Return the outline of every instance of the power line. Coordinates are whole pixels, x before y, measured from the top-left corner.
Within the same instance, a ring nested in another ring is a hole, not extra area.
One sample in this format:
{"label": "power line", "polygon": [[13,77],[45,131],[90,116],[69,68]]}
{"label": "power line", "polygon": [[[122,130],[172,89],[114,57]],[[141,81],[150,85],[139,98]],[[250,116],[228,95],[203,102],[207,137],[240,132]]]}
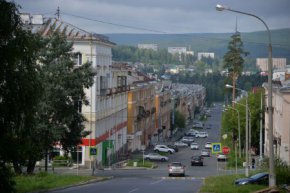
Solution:
{"label": "power line", "polygon": [[[122,27],[132,29],[144,31],[154,32],[157,33],[170,35],[171,33],[163,31],[146,28],[120,24],[104,21],[102,20],[94,19],[78,15],[62,12],[61,13],[61,14],[73,17],[80,18],[85,20],[92,21],[105,24]],[[192,34],[174,34],[177,35],[192,37],[196,37],[201,39],[210,40],[225,41],[229,41],[229,39],[221,38],[206,37]],[[290,46],[288,45],[276,43],[272,43],[272,46],[279,47],[290,48]],[[248,43],[254,44],[267,45],[267,43],[260,42],[248,41],[244,39],[243,42]]]}
{"label": "power line", "polygon": [[132,29],[146,31],[154,32],[159,33],[167,34],[167,32],[156,30],[145,28],[138,27],[126,25],[120,24],[110,22],[102,21],[104,20],[93,19],[77,15],[67,13],[63,12],[61,13],[68,16],[70,16],[80,18],[87,20],[93,21],[106,24],[116,26]]}

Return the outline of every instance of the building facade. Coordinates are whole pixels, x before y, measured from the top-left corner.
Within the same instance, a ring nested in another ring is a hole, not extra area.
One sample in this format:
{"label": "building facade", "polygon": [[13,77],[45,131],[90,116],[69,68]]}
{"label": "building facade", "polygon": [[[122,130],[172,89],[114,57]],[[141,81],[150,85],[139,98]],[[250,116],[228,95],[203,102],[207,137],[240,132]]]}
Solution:
{"label": "building facade", "polygon": [[[274,58],[272,59],[273,63],[273,65],[272,63],[274,69],[285,69],[287,64],[287,62],[286,58]],[[263,72],[267,72],[268,70],[268,58],[257,58],[256,61],[256,66]]]}

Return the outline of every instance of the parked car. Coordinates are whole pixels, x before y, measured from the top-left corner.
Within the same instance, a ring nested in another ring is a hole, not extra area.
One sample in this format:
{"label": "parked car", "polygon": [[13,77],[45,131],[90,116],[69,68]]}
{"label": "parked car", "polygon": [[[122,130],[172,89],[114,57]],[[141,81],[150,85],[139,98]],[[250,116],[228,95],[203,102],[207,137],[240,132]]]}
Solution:
{"label": "parked car", "polygon": [[195,137],[196,136],[196,132],[193,132],[189,131],[185,133],[185,136],[190,136]]}
{"label": "parked car", "polygon": [[248,178],[242,178],[235,180],[235,184],[237,185],[254,184],[262,184],[267,185],[268,183],[269,178],[269,174],[267,173],[260,173],[256,174]]}
{"label": "parked car", "polygon": [[198,138],[204,138],[208,137],[208,133],[206,132],[201,132],[197,133],[195,137]]}
{"label": "parked car", "polygon": [[212,147],[212,146],[211,142],[206,142],[205,147],[205,149],[211,149]]}
{"label": "parked car", "polygon": [[180,162],[172,162],[172,163],[168,165],[168,174],[169,176],[176,175],[185,176],[185,166]]}
{"label": "parked car", "polygon": [[192,156],[191,159],[191,166],[197,165],[202,166],[203,166],[203,157],[200,155],[196,156]]}
{"label": "parked car", "polygon": [[199,145],[196,143],[191,143],[190,148],[193,150],[198,150],[199,149]]}
{"label": "parked car", "polygon": [[227,161],[227,156],[224,154],[217,154],[217,161]]}
{"label": "parked car", "polygon": [[163,145],[157,145],[154,147],[154,151],[157,152],[166,152],[171,154],[175,152],[175,150],[174,149],[167,147],[169,146]]}
{"label": "parked car", "polygon": [[163,156],[157,153],[150,153],[146,155],[144,155],[144,159],[147,160],[151,160],[154,161],[152,160],[157,161],[168,161],[168,157],[167,156]]}
{"label": "parked car", "polygon": [[181,141],[176,141],[174,144],[175,146],[180,147],[188,147],[188,144]]}
{"label": "parked car", "polygon": [[174,149],[176,153],[177,152],[179,151],[179,150],[177,146],[175,145],[167,145],[168,147]]}
{"label": "parked car", "polygon": [[210,157],[210,152],[206,149],[202,149],[201,152],[201,156],[206,157]]}

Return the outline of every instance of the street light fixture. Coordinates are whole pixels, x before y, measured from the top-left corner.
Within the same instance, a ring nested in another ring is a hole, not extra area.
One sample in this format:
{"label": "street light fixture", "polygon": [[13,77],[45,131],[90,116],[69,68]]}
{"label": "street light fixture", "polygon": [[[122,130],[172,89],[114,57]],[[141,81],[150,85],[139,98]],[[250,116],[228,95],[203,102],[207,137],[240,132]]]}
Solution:
{"label": "street light fixture", "polygon": [[[236,87],[235,88],[237,90],[239,90],[246,93],[246,106],[245,104],[246,110],[246,129],[245,127],[246,133],[245,132],[246,143],[245,147],[246,151],[246,161],[245,174],[247,178],[249,175],[249,167],[248,169],[249,163],[249,155],[248,157],[249,153],[248,154],[249,150],[249,141],[248,143],[249,135],[249,123],[248,119],[249,121],[248,108],[248,95],[247,91],[240,89]],[[225,87],[228,88],[234,88],[232,85],[226,84]],[[233,103],[235,103],[234,99],[233,98]],[[238,104],[240,104],[239,102]]]}
{"label": "street light fixture", "polygon": [[269,94],[268,99],[268,109],[267,107],[268,114],[269,134],[268,132],[269,148],[269,187],[274,186],[276,186],[276,177],[274,167],[274,159],[273,138],[273,117],[272,96],[272,89],[273,91],[272,84],[272,51],[271,34],[269,28],[265,22],[259,17],[253,14],[240,11],[231,9],[228,7],[218,4],[217,3],[216,8],[217,11],[221,11],[225,10],[241,14],[246,15],[253,17],[257,19],[263,23],[267,30],[268,36],[268,91]]}
{"label": "street light fixture", "polygon": [[238,118],[238,134],[239,148],[239,158],[241,158],[241,145],[240,130],[240,115],[238,110],[234,108],[230,107],[226,107],[229,109],[235,110],[237,112]]}

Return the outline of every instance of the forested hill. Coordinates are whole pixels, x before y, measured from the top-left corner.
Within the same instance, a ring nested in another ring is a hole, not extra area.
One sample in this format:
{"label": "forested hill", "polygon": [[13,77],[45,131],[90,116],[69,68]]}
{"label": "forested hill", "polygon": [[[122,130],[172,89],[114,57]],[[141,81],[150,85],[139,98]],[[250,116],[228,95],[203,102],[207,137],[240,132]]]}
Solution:
{"label": "forested hill", "polygon": [[[159,48],[176,47],[186,47],[191,49],[192,51],[197,52],[204,51],[215,52],[218,57],[222,57],[227,50],[227,46],[231,36],[234,33],[197,33],[193,34],[104,34],[107,36],[114,42],[118,45],[127,45],[136,46],[141,43],[153,44],[157,44]],[[245,50],[249,52],[251,58],[262,57],[268,57],[268,34],[265,30],[260,32],[241,33],[242,39],[244,43]],[[273,50],[273,57],[285,57],[290,59],[290,29],[282,29],[278,30],[273,30],[271,31]]]}

